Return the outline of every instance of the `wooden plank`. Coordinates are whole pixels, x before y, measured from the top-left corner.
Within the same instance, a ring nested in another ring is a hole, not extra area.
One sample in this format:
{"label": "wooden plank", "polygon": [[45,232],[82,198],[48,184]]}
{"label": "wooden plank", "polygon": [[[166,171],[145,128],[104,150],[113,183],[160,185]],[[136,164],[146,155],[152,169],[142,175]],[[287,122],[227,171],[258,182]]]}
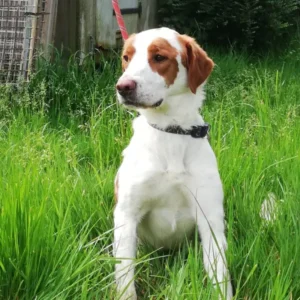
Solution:
{"label": "wooden plank", "polygon": [[[123,16],[126,27],[128,34],[136,33],[137,31],[137,29],[139,18],[138,14],[132,14],[128,15],[125,15]],[[118,25],[116,23],[116,29],[119,29]]]}
{"label": "wooden plank", "polygon": [[79,4],[77,0],[59,0],[57,3],[57,11],[55,33],[55,39],[54,46],[60,51],[63,45],[63,51],[62,53],[63,57],[68,58],[72,54],[79,50],[78,35],[78,24]]}
{"label": "wooden plank", "polygon": [[[138,22],[139,18],[138,13],[134,13],[136,14],[124,15],[123,16],[124,20],[128,34],[136,33],[137,31]],[[138,0],[119,0],[120,7],[121,9],[128,8],[138,8]],[[115,17],[114,19],[115,29],[118,30],[119,28]]]}
{"label": "wooden plank", "polygon": [[[101,48],[113,48],[117,46],[117,41],[118,39],[116,33],[119,29],[115,16],[113,16],[113,10],[112,6],[111,1],[105,0],[97,0],[96,3],[96,45]],[[137,13],[123,15],[124,21],[126,25],[126,28],[129,34],[137,32],[137,26],[139,17]],[[119,4],[121,9],[138,8],[138,0],[119,0]]]}
{"label": "wooden plank", "polygon": [[[32,22],[31,17],[27,16],[25,19],[24,38],[23,44],[22,63],[21,67],[22,73],[23,78],[27,78],[28,68],[29,58],[30,44],[31,36]],[[26,13],[33,13],[33,0],[29,0],[26,7]]]}
{"label": "wooden plank", "polygon": [[101,47],[105,48],[109,48],[115,46],[116,40],[116,29],[115,25],[113,21],[115,18],[112,13],[113,10],[111,1],[105,0],[97,0],[96,3],[96,45],[99,49]]}
{"label": "wooden plank", "polygon": [[[30,75],[32,68],[33,60],[33,56],[35,44],[36,39],[37,21],[37,17],[33,17],[32,20],[31,36],[29,52],[28,71],[28,75]],[[33,13],[35,13],[36,15],[38,8],[38,0],[34,0],[33,3]]]}
{"label": "wooden plank", "polygon": [[87,1],[83,0],[80,0],[79,21],[79,36],[81,56],[81,63],[83,59],[89,52],[94,50],[95,37],[96,33],[95,10],[96,12],[96,1],[94,0]]}
{"label": "wooden plank", "polygon": [[138,0],[120,0],[118,1],[119,3],[120,9],[127,8],[137,8],[138,6]]}
{"label": "wooden plank", "polygon": [[157,0],[143,0],[141,1],[142,7],[142,12],[141,17],[139,20],[137,29],[139,30],[137,31],[141,31],[157,27]]}
{"label": "wooden plank", "polygon": [[54,43],[54,37],[56,25],[57,15],[58,4],[58,0],[47,0],[45,4],[45,11],[44,24],[42,24],[42,26],[41,43],[45,54],[47,58],[51,53],[50,48]]}

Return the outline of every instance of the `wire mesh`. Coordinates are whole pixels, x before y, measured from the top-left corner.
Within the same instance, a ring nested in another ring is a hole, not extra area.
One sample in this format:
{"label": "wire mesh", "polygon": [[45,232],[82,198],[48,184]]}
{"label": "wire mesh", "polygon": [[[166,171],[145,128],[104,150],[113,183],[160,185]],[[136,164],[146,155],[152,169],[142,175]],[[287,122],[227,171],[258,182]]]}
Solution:
{"label": "wire mesh", "polygon": [[42,32],[44,24],[45,9],[47,0],[0,0],[0,82],[15,82],[20,78],[27,79],[30,72],[34,65],[34,59],[36,52],[36,50],[40,44]]}

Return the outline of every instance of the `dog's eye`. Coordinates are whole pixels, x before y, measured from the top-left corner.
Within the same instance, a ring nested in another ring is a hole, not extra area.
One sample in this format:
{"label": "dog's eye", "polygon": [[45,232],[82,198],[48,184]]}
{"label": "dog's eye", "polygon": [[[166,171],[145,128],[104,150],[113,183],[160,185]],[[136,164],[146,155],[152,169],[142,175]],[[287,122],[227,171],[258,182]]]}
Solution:
{"label": "dog's eye", "polygon": [[127,55],[124,55],[123,58],[127,63],[129,59]]}
{"label": "dog's eye", "polygon": [[153,57],[154,61],[159,62],[161,62],[167,59],[167,57],[157,54],[158,55],[156,55]]}

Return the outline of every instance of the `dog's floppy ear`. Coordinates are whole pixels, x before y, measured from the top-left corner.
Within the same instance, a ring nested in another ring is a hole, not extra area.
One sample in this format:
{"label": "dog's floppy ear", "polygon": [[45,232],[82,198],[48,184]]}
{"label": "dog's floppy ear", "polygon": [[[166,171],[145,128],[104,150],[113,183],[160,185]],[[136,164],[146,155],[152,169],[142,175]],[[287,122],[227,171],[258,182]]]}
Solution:
{"label": "dog's floppy ear", "polygon": [[195,94],[198,87],[207,79],[211,72],[214,66],[213,61],[209,58],[204,50],[198,45],[194,39],[186,35],[179,35],[179,40],[183,48],[181,53],[183,65],[187,68],[188,80],[188,85],[191,91]]}

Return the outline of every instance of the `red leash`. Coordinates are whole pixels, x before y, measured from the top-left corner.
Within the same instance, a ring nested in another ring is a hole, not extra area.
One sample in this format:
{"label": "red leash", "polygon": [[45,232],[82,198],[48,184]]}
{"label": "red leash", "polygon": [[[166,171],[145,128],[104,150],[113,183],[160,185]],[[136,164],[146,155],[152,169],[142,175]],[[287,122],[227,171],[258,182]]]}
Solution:
{"label": "red leash", "polygon": [[123,18],[121,14],[120,8],[119,5],[118,0],[112,0],[112,5],[115,12],[116,17],[118,25],[120,29],[122,37],[124,41],[128,38],[128,35]]}

